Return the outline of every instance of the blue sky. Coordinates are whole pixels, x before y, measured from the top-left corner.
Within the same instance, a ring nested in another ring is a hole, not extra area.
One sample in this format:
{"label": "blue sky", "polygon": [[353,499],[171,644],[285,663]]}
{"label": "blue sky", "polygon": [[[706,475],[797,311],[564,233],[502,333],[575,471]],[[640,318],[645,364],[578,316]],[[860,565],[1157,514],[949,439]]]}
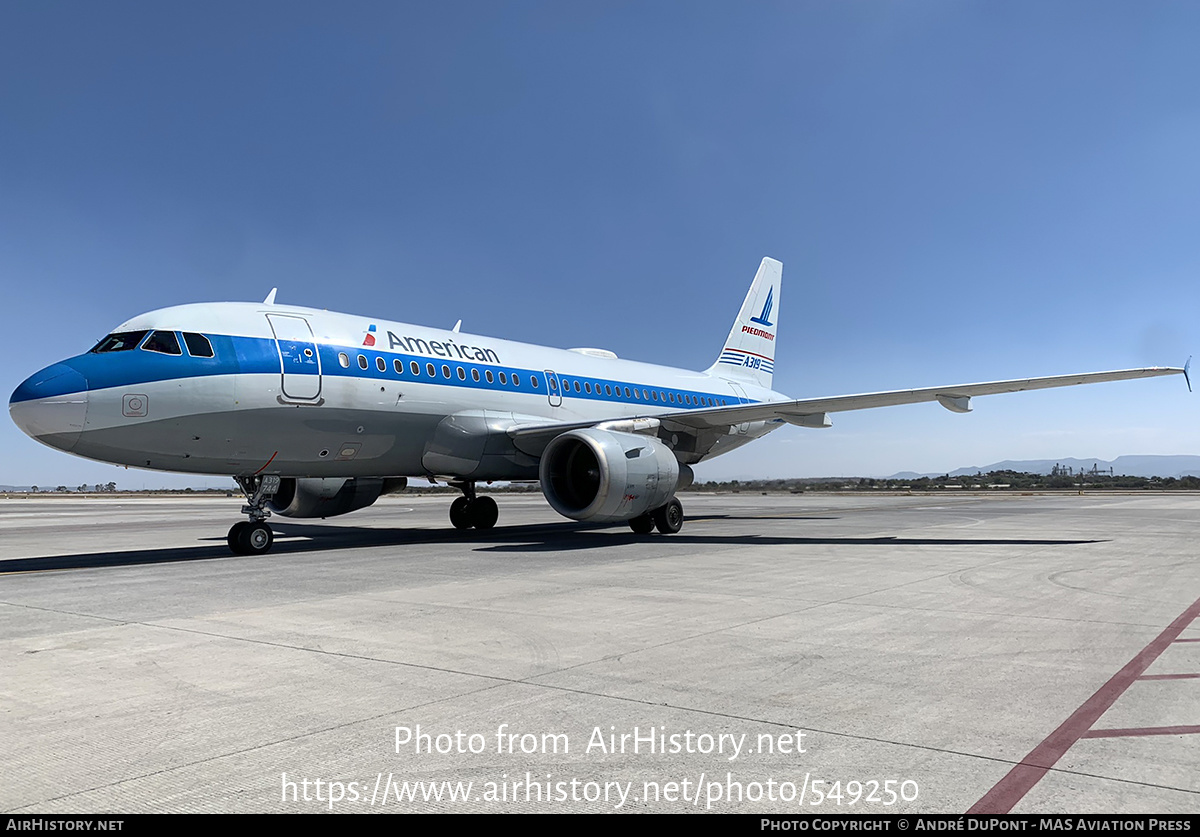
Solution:
{"label": "blue sky", "polygon": [[[792,395],[822,395],[1148,365],[1180,365],[1200,344],[1200,50],[1200,6],[1193,3],[1017,2],[639,2],[7,3],[0,7],[0,278],[4,291],[0,381],[8,393],[36,368],[81,351],[134,313],[195,300],[260,299],[276,285],[280,301],[433,325],[557,346],[603,346],[627,357],[699,369],[711,364],[762,255],[785,262],[775,387]],[[935,471],[1005,459],[1200,452],[1200,399],[1172,378],[978,399],[968,417],[927,405],[836,415],[832,430],[786,430],[699,469],[700,479]],[[46,449],[0,422],[0,483],[226,484],[115,469]]]}

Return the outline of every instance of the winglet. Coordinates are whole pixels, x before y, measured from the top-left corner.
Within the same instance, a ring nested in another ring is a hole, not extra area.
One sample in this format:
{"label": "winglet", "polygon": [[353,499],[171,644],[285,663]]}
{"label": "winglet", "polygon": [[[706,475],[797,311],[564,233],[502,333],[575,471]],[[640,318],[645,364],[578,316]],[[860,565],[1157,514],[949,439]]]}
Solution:
{"label": "winglet", "polygon": [[278,288],[272,288],[266,298],[264,299],[263,304],[271,305],[275,304],[276,295]]}
{"label": "winglet", "polygon": [[1183,374],[1189,390],[1189,392],[1192,392],[1192,386],[1190,382],[1190,376],[1189,371],[1192,358],[1190,355],[1183,369]]}

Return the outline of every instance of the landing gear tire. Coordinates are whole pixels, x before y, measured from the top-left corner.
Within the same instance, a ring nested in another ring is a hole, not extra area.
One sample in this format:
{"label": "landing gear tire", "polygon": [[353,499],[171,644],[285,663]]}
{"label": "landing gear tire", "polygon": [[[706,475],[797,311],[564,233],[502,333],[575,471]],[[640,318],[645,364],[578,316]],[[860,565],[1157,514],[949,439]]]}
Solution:
{"label": "landing gear tire", "polygon": [[451,523],[457,529],[468,529],[473,525],[471,511],[472,513],[472,502],[467,497],[463,496],[455,499],[452,503],[449,513]]}
{"label": "landing gear tire", "polygon": [[272,547],[274,538],[272,530],[265,520],[271,513],[267,506],[271,499],[280,490],[281,478],[277,475],[268,475],[260,477],[233,477],[247,498],[247,504],[240,509],[251,519],[234,524],[227,535],[227,542],[232,553],[240,555],[261,555],[267,553]]}
{"label": "landing gear tire", "polygon": [[677,498],[672,498],[668,503],[653,512],[654,525],[661,534],[675,534],[681,530],[684,518],[682,506]]}
{"label": "landing gear tire", "polygon": [[476,529],[487,530],[494,527],[498,519],[498,507],[494,499],[489,496],[480,496],[470,503],[468,511],[472,524]]}
{"label": "landing gear tire", "polygon": [[247,521],[240,521],[232,526],[227,535],[227,543],[231,551],[235,554],[244,554],[240,545],[239,539],[243,530],[251,524]]}
{"label": "landing gear tire", "polygon": [[454,499],[449,514],[452,525],[458,529],[466,529],[473,528],[484,530],[493,528],[498,520],[498,506],[492,497],[484,496],[469,498],[465,496]]}
{"label": "landing gear tire", "polygon": [[649,514],[643,514],[628,521],[629,526],[634,533],[641,535],[645,535],[650,533],[654,530],[655,524],[653,517]]}
{"label": "landing gear tire", "polygon": [[273,544],[273,531],[269,525],[262,521],[245,523],[243,528],[239,532],[237,538],[239,549],[239,554],[250,555],[263,555],[270,551]]}

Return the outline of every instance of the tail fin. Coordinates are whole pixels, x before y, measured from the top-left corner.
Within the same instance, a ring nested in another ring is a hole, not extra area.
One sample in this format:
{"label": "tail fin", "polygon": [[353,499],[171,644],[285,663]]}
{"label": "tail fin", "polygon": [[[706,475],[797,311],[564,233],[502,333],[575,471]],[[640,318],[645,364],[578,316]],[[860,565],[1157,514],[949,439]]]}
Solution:
{"label": "tail fin", "polygon": [[769,389],[772,385],[782,272],[782,263],[774,259],[764,257],[717,361],[706,372],[711,375],[735,381],[746,382]]}

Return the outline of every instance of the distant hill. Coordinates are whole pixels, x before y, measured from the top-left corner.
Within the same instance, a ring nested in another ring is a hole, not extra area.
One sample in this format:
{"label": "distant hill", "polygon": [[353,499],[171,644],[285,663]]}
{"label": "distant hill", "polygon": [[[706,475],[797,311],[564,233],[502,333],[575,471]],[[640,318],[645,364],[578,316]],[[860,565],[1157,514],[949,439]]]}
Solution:
{"label": "distant hill", "polygon": [[[1091,470],[1093,466],[1106,473],[1111,466],[1113,475],[1148,477],[1169,477],[1200,476],[1200,455],[1131,455],[1118,457],[1114,460],[1068,458],[1014,461],[1008,460],[981,466],[963,467],[950,472],[948,476],[957,477],[1003,470],[1041,474],[1050,474],[1055,465],[1071,468],[1075,473]],[[890,477],[892,479],[915,479],[924,476],[931,477],[942,476],[942,473],[931,473],[901,472]]]}

